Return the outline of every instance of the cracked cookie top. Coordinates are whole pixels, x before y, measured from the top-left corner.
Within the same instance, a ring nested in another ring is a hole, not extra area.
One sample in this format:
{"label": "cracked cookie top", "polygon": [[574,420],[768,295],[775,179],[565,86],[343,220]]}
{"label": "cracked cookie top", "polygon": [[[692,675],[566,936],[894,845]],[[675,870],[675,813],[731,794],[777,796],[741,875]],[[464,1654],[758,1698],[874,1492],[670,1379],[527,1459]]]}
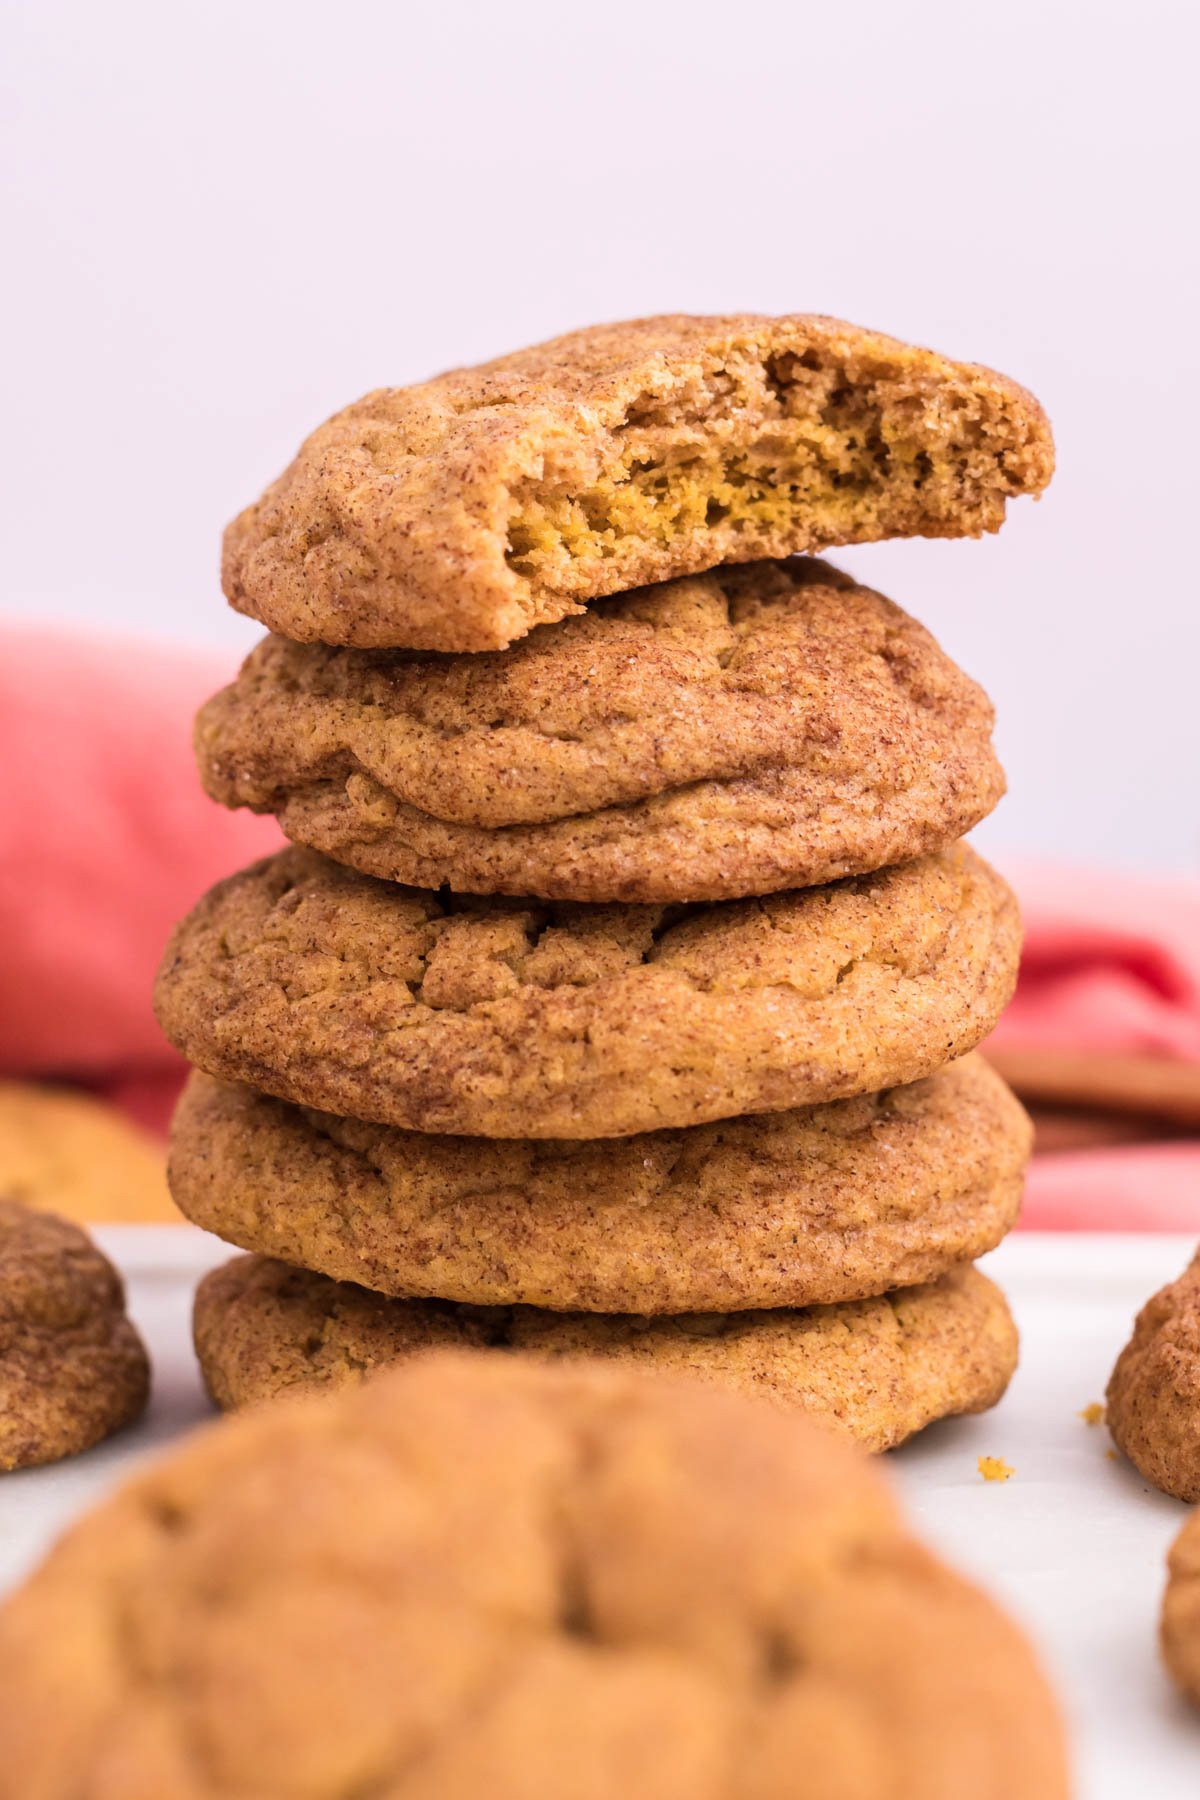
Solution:
{"label": "cracked cookie top", "polygon": [[337,649],[268,638],[250,655],[237,680],[203,707],[195,741],[204,786],[222,804],[276,812],[289,836],[370,874],[424,886],[584,900],[715,899],[821,883],[920,855],[960,836],[992,808],[1004,786],[990,741],[992,711],[985,694],[945,657],[929,633],[889,601],[821,562],[800,558],[728,568],[599,601],[581,617],[538,628],[505,653],[464,656]]}
{"label": "cracked cookie top", "polygon": [[237,1246],[392,1295],[434,1297],[481,1306],[518,1304],[565,1311],[663,1313],[799,1306],[857,1298],[923,1282],[994,1247],[1016,1221],[1031,1130],[1019,1103],[981,1057],[972,1056],[920,1082],[829,1104],[599,1141],[447,1137],[336,1118],[194,1073],[175,1113],[170,1162],[171,1188],[184,1215]]}
{"label": "cracked cookie top", "polygon": [[993,1025],[1015,982],[1020,932],[1015,900],[1001,879],[964,845],[943,853],[831,886],[709,906],[582,906],[454,896],[401,888],[352,873],[311,852],[291,848],[217,885],[174,931],[155,988],[159,1020],[176,1047],[205,1072],[340,1115],[427,1131],[503,1137],[605,1137],[832,1100],[913,1081],[974,1047]]}
{"label": "cracked cookie top", "polygon": [[340,1800],[369,1795],[385,1800],[549,1800],[581,1791],[658,1800],[782,1800],[798,1791],[859,1797],[970,1793],[976,1800],[1065,1800],[1067,1785],[1057,1710],[1026,1641],[998,1608],[911,1537],[879,1472],[858,1450],[807,1420],[703,1385],[591,1365],[543,1366],[507,1355],[425,1355],[340,1394],[260,1407],[194,1435],[80,1522],[0,1613],[0,1792],[49,1800],[102,1800],[134,1792],[201,1800]]}
{"label": "cracked cookie top", "polygon": [[977,535],[1000,527],[1008,498],[1042,491],[1054,469],[1050,428],[1036,400],[1002,376],[833,319],[813,315],[698,317],[670,315],[585,330],[411,387],[373,391],[314,431],[288,469],[225,533],[222,581],[231,604],[293,641],[471,651],[501,649],[537,625],[564,617],[594,598],[728,563],[889,537]]}

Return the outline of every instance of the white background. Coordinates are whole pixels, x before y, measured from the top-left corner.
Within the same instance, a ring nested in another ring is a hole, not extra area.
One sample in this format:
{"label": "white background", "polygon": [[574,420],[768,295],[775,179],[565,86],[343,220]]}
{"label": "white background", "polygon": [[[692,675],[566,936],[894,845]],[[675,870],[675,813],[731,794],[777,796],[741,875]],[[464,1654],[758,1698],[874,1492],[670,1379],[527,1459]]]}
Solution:
{"label": "white background", "polygon": [[774,4],[365,4],[363,0],[9,1],[4,14],[6,400],[2,444],[4,606],[9,612],[227,645],[231,661],[257,634],[223,608],[214,574],[220,525],[279,470],[307,428],[370,386],[405,382],[591,321],[663,310],[824,310],[1005,369],[1039,393],[1056,423],[1061,471],[1044,502],[1017,506],[1003,535],[981,544],[899,544],[846,553],[842,562],[923,617],[996,699],[1012,794],[984,835],[993,848],[1188,870],[1199,866],[1200,622],[1193,557],[1200,379],[1196,216],[1198,8],[1156,0]]}

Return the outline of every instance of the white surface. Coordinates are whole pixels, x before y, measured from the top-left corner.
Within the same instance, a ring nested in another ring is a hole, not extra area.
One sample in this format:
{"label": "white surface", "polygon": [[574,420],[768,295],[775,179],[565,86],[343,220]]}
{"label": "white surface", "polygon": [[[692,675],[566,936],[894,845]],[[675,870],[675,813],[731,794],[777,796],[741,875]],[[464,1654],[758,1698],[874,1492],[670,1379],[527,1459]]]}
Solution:
{"label": "white surface", "polygon": [[[1193,1240],[1170,1237],[1029,1236],[1011,1238],[987,1263],[1006,1288],[1023,1333],[1022,1367],[1002,1405],[981,1419],[947,1422],[888,1459],[923,1536],[989,1587],[1027,1624],[1059,1686],[1073,1729],[1080,1800],[1191,1800],[1200,1785],[1200,1719],[1175,1698],[1157,1660],[1156,1626],[1166,1548],[1186,1513],[1180,1505],[1148,1490],[1128,1466],[1107,1458],[1108,1434],[1079,1420],[1080,1409],[1099,1398],[1135,1311],[1152,1290],[1180,1272],[1194,1248]],[[146,1422],[124,1438],[74,1462],[0,1479],[0,1587],[14,1581],[69,1519],[148,1452],[209,1414],[196,1375],[189,1339],[190,1291],[200,1271],[230,1254],[227,1247],[186,1227],[111,1228],[97,1235],[127,1274],[133,1312],[146,1336],[155,1365],[155,1396]],[[1008,1483],[984,1483],[975,1466],[980,1454],[1000,1454],[1017,1472]]]}
{"label": "white surface", "polygon": [[394,4],[392,0],[208,0],[203,7],[134,0],[10,0],[0,65],[7,360],[0,493],[9,506],[2,605],[17,612],[224,642],[232,660],[258,633],[221,604],[216,577],[219,529],[284,466],[307,430],[368,388],[419,379],[593,321],[664,310],[819,309],[1004,368],[1037,392],[1053,415],[1061,469],[1044,503],[1017,505],[1002,536],[977,544],[893,544],[844,554],[847,565],[924,619],[995,698],[1012,796],[983,836],[995,851],[1200,867],[1200,709],[1194,703],[1200,632],[1187,530],[1195,509],[1195,419],[1200,408],[1200,236],[1192,227],[1200,122],[1195,90],[1200,10],[1185,0],[1010,0],[1001,8],[941,0],[719,6],[712,0]]}

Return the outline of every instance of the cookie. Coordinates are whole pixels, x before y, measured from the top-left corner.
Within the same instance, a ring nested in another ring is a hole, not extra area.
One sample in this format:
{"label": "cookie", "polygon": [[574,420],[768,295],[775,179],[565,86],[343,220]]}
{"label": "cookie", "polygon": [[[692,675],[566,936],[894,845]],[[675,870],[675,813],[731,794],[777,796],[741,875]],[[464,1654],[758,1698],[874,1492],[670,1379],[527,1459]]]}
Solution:
{"label": "cookie", "polygon": [[1016,1222],[1029,1143],[1029,1121],[982,1058],[972,1057],[913,1085],[820,1106],[608,1141],[494,1140],[433,1136],[319,1114],[196,1074],[185,1092],[174,1122],[170,1177],[179,1206],[191,1220],[236,1245],[393,1295],[434,1297],[478,1305],[523,1305],[568,1311],[661,1313],[804,1305],[863,1297],[926,1281],[993,1248]]}
{"label": "cookie", "polygon": [[1168,1670],[1182,1692],[1200,1706],[1200,1511],[1191,1515],[1174,1541],[1168,1557],[1168,1574],[1161,1619],[1161,1645]]}
{"label": "cookie", "polygon": [[467,892],[595,901],[715,900],[823,883],[922,855],[962,836],[995,806],[1005,783],[990,742],[992,708],[981,690],[958,671],[923,628],[886,600],[818,562],[798,559],[731,568],[598,602],[586,614],[535,630],[510,651],[471,658],[302,646],[269,637],[251,654],[235,683],[210,700],[197,721],[196,750],[207,793],[226,806],[275,812],[287,836],[367,873],[406,884]]}
{"label": "cookie", "polygon": [[1200,1252],[1180,1278],[1154,1295],[1138,1314],[1131,1339],[1118,1358],[1108,1386],[1106,1418],[1113,1440],[1147,1480],[1162,1491],[1189,1502],[1200,1502]]}
{"label": "cookie", "polygon": [[113,1107],[79,1090],[13,1081],[0,1081],[0,1196],[45,1208],[82,1223],[170,1221],[179,1218],[166,1186],[163,1151]]}
{"label": "cookie", "polygon": [[137,1418],[145,1406],[149,1384],[148,1362],[141,1341],[126,1315],[121,1278],[84,1232],[71,1222],[7,1198],[0,1198],[0,1472],[49,1463],[88,1449]]}
{"label": "cookie", "polygon": [[222,585],[233,606],[293,641],[457,651],[500,650],[535,626],[577,612],[588,600],[726,564],[896,536],[961,537],[999,529],[1008,498],[1042,491],[1054,469],[1050,428],[1036,400],[1006,378],[832,319],[808,315],[698,318],[674,315],[594,328],[411,387],[372,392],[313,432],[285,473],[225,533]]}
{"label": "cookie", "polygon": [[938,1560],[908,1532],[877,1463],[807,1419],[704,1385],[594,1364],[546,1366],[520,1357],[442,1354],[417,1358],[352,1389],[255,1409],[196,1433],[80,1521],[0,1613],[0,1794],[7,1800],[112,1800],[119,1795],[276,1799],[541,1800],[636,1793],[643,1800],[709,1796],[970,1796],[975,1800],[1067,1800],[1063,1737],[1056,1706],[1026,1640],[995,1604]]}
{"label": "cookie", "polygon": [[327,1111],[423,1131],[506,1137],[604,1138],[822,1102],[915,1080],[972,1048],[991,1028],[1012,991],[1019,952],[1019,920],[1011,891],[977,856],[960,844],[943,853],[842,884],[711,906],[602,908],[451,896],[373,881],[305,850],[289,849],[217,885],[173,933],[156,986],[157,1015],[171,1041],[205,1072]]}
{"label": "cookie", "polygon": [[262,1256],[241,1256],[206,1275],[197,1290],[194,1314],[195,1347],[207,1387],[216,1404],[227,1409],[267,1400],[298,1387],[353,1384],[380,1367],[431,1348],[502,1348],[535,1358],[599,1358],[697,1378],[803,1410],[876,1452],[892,1448],[939,1418],[987,1410],[1002,1398],[1017,1364],[1017,1333],[1002,1292],[973,1267],[956,1269],[930,1284],[830,1306],[658,1317],[550,1312],[528,1307],[467,1307],[435,1300],[397,1300]]}

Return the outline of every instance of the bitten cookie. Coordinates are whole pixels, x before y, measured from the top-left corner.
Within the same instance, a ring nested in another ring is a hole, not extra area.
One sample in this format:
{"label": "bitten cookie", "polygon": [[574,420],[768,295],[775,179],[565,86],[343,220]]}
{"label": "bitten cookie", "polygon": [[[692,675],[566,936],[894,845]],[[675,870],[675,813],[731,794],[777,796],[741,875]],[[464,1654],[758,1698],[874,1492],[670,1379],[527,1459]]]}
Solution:
{"label": "bitten cookie", "polygon": [[474,1308],[438,1301],[393,1299],[264,1257],[244,1255],[206,1275],[196,1292],[194,1342],[208,1391],[222,1409],[267,1400],[298,1387],[353,1384],[375,1369],[430,1348],[501,1348],[540,1358],[588,1357],[641,1365],[665,1374],[690,1375],[809,1413],[876,1452],[892,1448],[937,1419],[987,1410],[1001,1399],[1017,1364],[1016,1329],[1001,1291],[974,1268],[957,1269],[936,1282],[876,1298],[823,1307],[661,1317],[557,1313],[527,1307]]}
{"label": "bitten cookie", "polygon": [[1019,920],[1012,892],[983,861],[962,845],[894,869],[826,887],[709,907],[589,907],[441,895],[370,880],[308,851],[290,849],[217,885],[175,930],[158,977],[155,1006],[167,1037],[205,1072],[333,1113],[425,1131],[504,1137],[604,1138],[831,1100],[915,1080],[972,1048],[991,1028],[1012,991],[1019,953]]}
{"label": "bitten cookie", "polygon": [[1147,1480],[1162,1491],[1189,1502],[1200,1502],[1200,1252],[1180,1278],[1154,1295],[1138,1314],[1132,1337],[1118,1358],[1108,1385],[1106,1419],[1114,1441]]}
{"label": "bitten cookie", "polygon": [[163,1151],[113,1107],[80,1091],[43,1084],[0,1081],[0,1196],[47,1209],[82,1223],[167,1221],[179,1218],[167,1190]]}
{"label": "bitten cookie", "polygon": [[1182,1692],[1196,1704],[1200,1706],[1200,1512],[1195,1512],[1188,1519],[1172,1545],[1168,1559],[1168,1574],[1161,1619],[1161,1645],[1168,1670]]}
{"label": "bitten cookie", "polygon": [[413,387],[372,392],[313,432],[285,473],[225,533],[222,582],[231,603],[293,641],[465,651],[501,649],[536,625],[575,613],[587,600],[723,564],[898,536],[964,536],[998,529],[1009,497],[1041,492],[1053,472],[1053,446],[1046,418],[1032,397],[1003,377],[826,317],[674,316],[593,328]]}
{"label": "bitten cookie", "polygon": [[661,1313],[804,1305],[858,1298],[926,1281],[993,1248],[1016,1221],[1029,1145],[1029,1123],[1016,1100],[981,1058],[972,1057],[913,1085],[814,1108],[747,1117],[674,1131],[595,1141],[499,1140],[441,1137],[336,1118],[193,1074],[174,1120],[170,1178],[180,1208],[191,1220],[237,1245],[392,1295],[433,1297],[480,1305],[520,1304],[566,1311]]}
{"label": "bitten cookie", "polygon": [[958,839],[993,808],[1005,784],[990,741],[992,714],[986,696],[945,657],[926,631],[887,600],[817,561],[797,560],[726,569],[599,602],[582,616],[540,628],[505,653],[467,657],[339,650],[268,638],[250,655],[236,682],[207,703],[197,720],[196,746],[204,787],[220,803],[275,813],[288,837],[374,876],[424,887],[587,901],[702,901],[815,885],[910,859]]}
{"label": "bitten cookie", "polygon": [[8,1199],[0,1199],[0,1470],[7,1471],[51,1462],[86,1450],[137,1418],[146,1404],[150,1368],[139,1336],[125,1314],[123,1288],[116,1272],[83,1231],[68,1221]]}
{"label": "bitten cookie", "polygon": [[547,1367],[519,1357],[423,1356],[342,1393],[258,1408],[194,1435],[77,1525],[0,1614],[0,1796],[14,1800],[104,1800],[135,1794],[208,1800],[267,1794],[274,1800],[479,1800],[560,1800],[565,1794],[664,1800],[717,1795],[792,1800],[799,1790],[860,1800],[886,1795],[1065,1800],[1068,1787],[1058,1712],[1027,1642],[996,1606],[910,1536],[877,1469],[853,1446],[805,1420],[706,1386],[593,1365]]}

